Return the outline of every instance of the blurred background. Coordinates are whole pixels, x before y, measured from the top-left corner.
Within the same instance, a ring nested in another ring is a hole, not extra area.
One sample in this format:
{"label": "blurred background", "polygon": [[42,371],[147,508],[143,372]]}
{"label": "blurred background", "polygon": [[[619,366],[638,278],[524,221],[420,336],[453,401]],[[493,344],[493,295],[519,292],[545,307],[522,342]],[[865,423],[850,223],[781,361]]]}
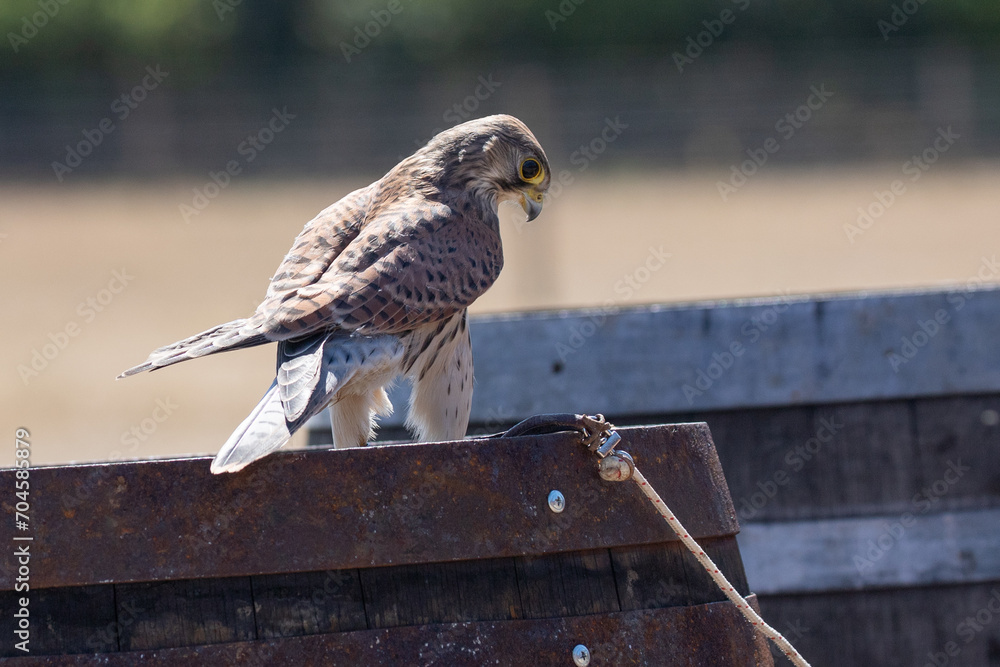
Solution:
{"label": "blurred background", "polygon": [[[252,312],[295,235],[313,215],[351,190],[374,180],[440,130],[472,117],[505,111],[524,119],[542,143],[558,178],[541,217],[527,226],[518,211],[504,211],[506,267],[498,283],[473,309],[476,313],[963,284],[975,276],[1000,283],[1000,273],[980,274],[1000,243],[1000,4],[989,0],[942,2],[853,0],[623,1],[478,2],[434,0],[243,2],[239,0],[8,0],[0,6],[0,265],[4,277],[3,430],[30,429],[34,464],[215,452],[266,389],[274,371],[272,347],[222,355],[115,383],[114,376],[162,345]],[[13,461],[13,445],[0,456],[3,465]]]}

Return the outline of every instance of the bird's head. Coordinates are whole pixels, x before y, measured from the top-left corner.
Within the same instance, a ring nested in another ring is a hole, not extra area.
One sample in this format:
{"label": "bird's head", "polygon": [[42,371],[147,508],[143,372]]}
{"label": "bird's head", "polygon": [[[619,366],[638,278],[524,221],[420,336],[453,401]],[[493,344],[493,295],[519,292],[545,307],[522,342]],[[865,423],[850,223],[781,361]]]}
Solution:
{"label": "bird's head", "polygon": [[439,186],[473,193],[495,206],[505,201],[516,201],[522,206],[531,221],[541,213],[544,196],[549,187],[551,174],[545,153],[534,136],[524,123],[511,115],[494,115],[465,122],[436,135],[412,157],[435,164]]}

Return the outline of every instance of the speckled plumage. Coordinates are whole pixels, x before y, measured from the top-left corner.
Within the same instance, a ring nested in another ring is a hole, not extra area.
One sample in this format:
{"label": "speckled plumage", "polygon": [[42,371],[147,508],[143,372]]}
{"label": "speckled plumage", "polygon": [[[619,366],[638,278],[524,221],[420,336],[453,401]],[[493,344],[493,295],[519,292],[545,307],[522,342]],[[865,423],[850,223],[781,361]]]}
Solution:
{"label": "speckled plumage", "polygon": [[[392,412],[384,388],[400,375],[414,382],[407,425],[423,440],[463,437],[468,423],[472,388],[472,362],[466,308],[495,282],[504,264],[496,207],[504,200],[519,200],[530,215],[537,215],[551,175],[544,153],[527,127],[512,116],[498,115],[470,121],[444,131],[373,184],[346,195],[307,224],[274,275],[264,300],[249,318],[233,321],[154,351],[144,363],[124,372],[120,377],[227,350],[278,342],[276,380],[252,413],[225,444],[213,464],[213,472],[232,472],[282,446],[304,422],[329,404],[336,447],[363,445],[372,435],[375,415]],[[537,178],[524,178],[525,160],[535,160],[542,170]]]}

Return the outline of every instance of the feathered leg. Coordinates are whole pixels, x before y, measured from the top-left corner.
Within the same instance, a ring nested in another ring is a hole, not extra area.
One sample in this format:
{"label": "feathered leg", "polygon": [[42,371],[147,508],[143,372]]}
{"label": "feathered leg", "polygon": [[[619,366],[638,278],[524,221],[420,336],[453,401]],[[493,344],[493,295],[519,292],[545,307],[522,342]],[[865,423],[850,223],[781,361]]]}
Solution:
{"label": "feathered leg", "polygon": [[453,440],[463,438],[468,426],[473,388],[473,374],[472,353],[466,315],[464,311],[452,318],[446,327],[433,335],[433,339],[417,359],[409,373],[413,385],[406,424],[417,436],[420,441]]}

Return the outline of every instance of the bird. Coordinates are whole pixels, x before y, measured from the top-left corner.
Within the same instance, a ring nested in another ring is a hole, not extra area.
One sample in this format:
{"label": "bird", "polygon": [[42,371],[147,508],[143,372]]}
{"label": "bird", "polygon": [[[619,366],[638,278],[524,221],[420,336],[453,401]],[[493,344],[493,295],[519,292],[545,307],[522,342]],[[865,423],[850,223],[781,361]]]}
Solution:
{"label": "bird", "polygon": [[412,383],[406,426],[422,442],[464,438],[472,408],[473,368],[467,308],[495,282],[503,266],[498,207],[506,201],[520,203],[530,222],[539,216],[552,175],[542,146],[524,123],[505,113],[471,120],[442,131],[372,184],[349,193],[307,223],[274,274],[262,301],[250,317],[229,322],[151,352],[146,361],[119,374],[119,379],[199,357],[277,342],[276,376],[264,396],[223,445],[211,465],[211,473],[235,472],[282,447],[308,419],[329,407],[335,449],[363,446],[374,437],[377,417],[393,413],[386,389],[403,377]]}

